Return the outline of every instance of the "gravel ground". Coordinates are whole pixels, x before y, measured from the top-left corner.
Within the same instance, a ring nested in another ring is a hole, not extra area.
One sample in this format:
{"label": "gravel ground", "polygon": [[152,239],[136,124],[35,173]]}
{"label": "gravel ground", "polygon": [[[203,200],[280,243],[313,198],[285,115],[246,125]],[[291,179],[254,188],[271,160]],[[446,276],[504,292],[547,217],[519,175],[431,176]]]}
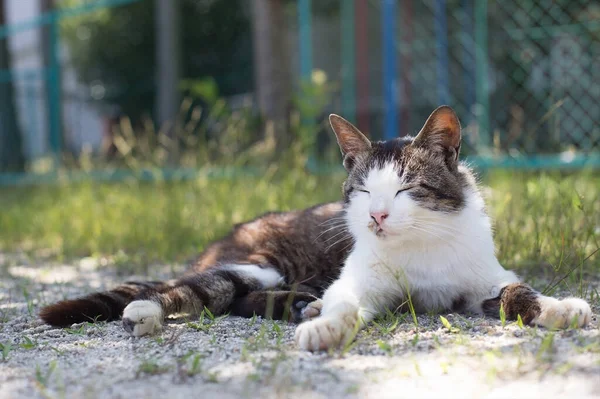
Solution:
{"label": "gravel ground", "polygon": [[[75,325],[68,329],[56,329],[41,324],[36,315],[40,305],[115,285],[125,278],[89,259],[71,265],[49,264],[42,267],[17,258],[0,255],[0,368],[0,398],[42,397],[93,398],[173,398],[195,396],[206,398],[335,398],[340,397],[405,398],[596,398],[600,397],[600,335],[597,315],[587,329],[555,332],[532,328],[521,328],[514,323],[502,326],[500,321],[449,314],[443,315],[451,325],[443,326],[439,315],[418,316],[418,329],[410,314],[395,325],[390,317],[360,333],[356,344],[342,353],[309,353],[297,351],[292,341],[294,326],[268,320],[227,317],[220,319],[188,322],[183,319],[170,320],[163,333],[155,337],[132,339],[121,329],[119,322]],[[153,267],[148,274],[155,278],[168,277],[174,268]],[[600,298],[593,297],[594,313],[598,315]]]}

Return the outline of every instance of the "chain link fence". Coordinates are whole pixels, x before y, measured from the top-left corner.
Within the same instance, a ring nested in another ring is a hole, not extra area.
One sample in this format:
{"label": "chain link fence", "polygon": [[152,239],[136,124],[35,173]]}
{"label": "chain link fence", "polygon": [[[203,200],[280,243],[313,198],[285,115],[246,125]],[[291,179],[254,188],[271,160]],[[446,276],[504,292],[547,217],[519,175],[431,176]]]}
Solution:
{"label": "chain link fence", "polygon": [[[418,130],[431,110],[442,103],[447,103],[456,109],[463,123],[466,154],[481,160],[521,159],[520,165],[535,167],[538,158],[554,159],[556,166],[576,157],[593,160],[600,149],[600,70],[596,67],[600,59],[600,3],[583,0],[497,0],[483,1],[471,0],[441,1],[435,0],[413,1],[408,0],[396,3],[395,45],[397,60],[398,126],[399,132],[412,134]],[[372,101],[371,118],[367,128],[375,136],[384,137],[382,79],[383,60],[377,58],[383,47],[371,37],[371,47],[363,55],[370,59],[370,80]],[[382,25],[385,1],[369,1],[369,16],[362,23],[368,24],[371,32]]]}
{"label": "chain link fence", "polygon": [[[432,110],[443,102],[455,108],[464,126],[463,154],[481,167],[514,166],[527,168],[600,166],[600,3],[592,0],[268,0],[285,19],[284,50],[277,55],[290,70],[286,75],[292,100],[303,86],[299,82],[312,79],[311,85],[328,85],[326,90],[308,90],[326,95],[316,101],[304,98],[304,103],[321,108],[296,119],[319,129],[305,129],[318,156],[336,144],[325,126],[327,113],[334,112],[346,117],[375,139],[416,133]],[[67,152],[76,157],[88,147],[101,156],[108,132],[119,122],[114,116],[128,116],[128,108],[140,115],[153,113],[155,83],[151,66],[154,61],[152,15],[153,0],[61,0],[57,9],[0,27],[0,35],[9,41],[18,59],[18,35],[30,34],[39,37],[35,48],[26,46],[23,51],[49,66],[32,67],[28,59],[0,72],[3,82],[13,82],[21,131],[30,161]],[[247,108],[252,118],[261,112],[254,99],[261,85],[254,70],[260,61],[278,63],[278,58],[259,60],[256,56],[254,1],[241,1],[233,14],[228,0],[181,0],[185,16],[194,12],[206,18],[202,24],[181,23],[183,71],[181,91],[203,98],[221,96],[236,109]],[[246,146],[223,143],[231,136],[250,145],[264,135],[264,124],[245,123],[245,132],[231,133],[239,123],[216,123],[225,133],[212,130],[212,136],[221,138],[220,146],[231,149]],[[14,176],[3,180],[0,171],[0,182],[15,182]],[[203,111],[201,123],[212,120]],[[235,17],[231,25],[220,23]],[[134,25],[139,20],[146,21],[139,28]],[[116,105],[114,98],[127,98]],[[290,109],[299,103],[291,100]],[[119,36],[128,46],[119,44]]]}

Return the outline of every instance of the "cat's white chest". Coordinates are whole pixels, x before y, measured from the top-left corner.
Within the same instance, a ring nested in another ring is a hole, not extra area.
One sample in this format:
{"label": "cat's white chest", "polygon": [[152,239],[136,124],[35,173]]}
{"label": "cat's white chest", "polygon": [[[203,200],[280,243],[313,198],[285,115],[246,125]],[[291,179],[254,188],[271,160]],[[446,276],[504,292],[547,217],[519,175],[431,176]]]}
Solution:
{"label": "cat's white chest", "polygon": [[363,270],[366,288],[387,294],[386,303],[411,298],[415,307],[419,311],[425,311],[451,308],[453,303],[460,298],[468,298],[474,296],[485,296],[488,292],[481,292],[487,278],[486,273],[492,270],[482,262],[475,265],[470,257],[465,255],[468,251],[460,252],[451,247],[436,246],[428,248],[420,247],[375,253],[372,248],[362,250],[363,264],[369,266]]}

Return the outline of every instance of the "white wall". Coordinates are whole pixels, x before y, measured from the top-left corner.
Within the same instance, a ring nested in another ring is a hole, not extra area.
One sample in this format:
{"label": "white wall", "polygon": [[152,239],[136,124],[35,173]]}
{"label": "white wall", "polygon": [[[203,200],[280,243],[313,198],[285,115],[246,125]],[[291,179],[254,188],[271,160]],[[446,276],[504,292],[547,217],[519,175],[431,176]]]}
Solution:
{"label": "white wall", "polygon": [[[26,156],[32,160],[47,153],[48,121],[44,80],[41,29],[34,28],[9,36],[9,46],[15,78],[14,82],[17,108],[20,125],[23,136]],[[75,72],[68,66],[66,48],[61,50],[62,76],[62,112],[65,141],[65,149],[78,151],[86,145],[95,150],[99,149],[102,139],[102,126],[100,112],[85,102],[88,95],[88,88],[77,83]],[[5,0],[7,23],[18,25],[39,17],[41,7],[38,0]]]}

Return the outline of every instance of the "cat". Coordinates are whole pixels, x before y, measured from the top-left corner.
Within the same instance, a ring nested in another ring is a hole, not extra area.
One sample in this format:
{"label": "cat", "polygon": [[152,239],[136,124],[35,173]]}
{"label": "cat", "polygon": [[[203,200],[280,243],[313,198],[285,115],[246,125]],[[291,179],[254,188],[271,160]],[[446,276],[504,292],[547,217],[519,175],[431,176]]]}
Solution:
{"label": "cat", "polygon": [[123,328],[135,337],[160,331],[166,316],[177,313],[199,314],[205,307],[215,314],[227,313],[245,317],[257,315],[299,322],[294,339],[301,349],[316,351],[338,347],[351,341],[358,330],[386,309],[399,310],[411,306],[418,312],[450,310],[498,317],[502,307],[507,319],[515,320],[520,316],[524,324],[553,328],[582,327],[591,322],[591,307],[580,298],[556,299],[542,295],[520,281],[516,274],[503,268],[496,259],[490,220],[472,171],[460,161],[461,127],[457,115],[449,106],[442,106],[433,111],[416,137],[405,136],[386,141],[372,142],[348,121],[337,115],[330,115],[330,122],[343,156],[343,165],[348,174],[342,188],[344,200],[291,212],[266,214],[252,221],[235,226],[229,235],[209,246],[182,278],[166,282],[127,283],[112,290],[50,305],[41,310],[40,317],[51,326],[68,326],[76,322],[122,319]]}

